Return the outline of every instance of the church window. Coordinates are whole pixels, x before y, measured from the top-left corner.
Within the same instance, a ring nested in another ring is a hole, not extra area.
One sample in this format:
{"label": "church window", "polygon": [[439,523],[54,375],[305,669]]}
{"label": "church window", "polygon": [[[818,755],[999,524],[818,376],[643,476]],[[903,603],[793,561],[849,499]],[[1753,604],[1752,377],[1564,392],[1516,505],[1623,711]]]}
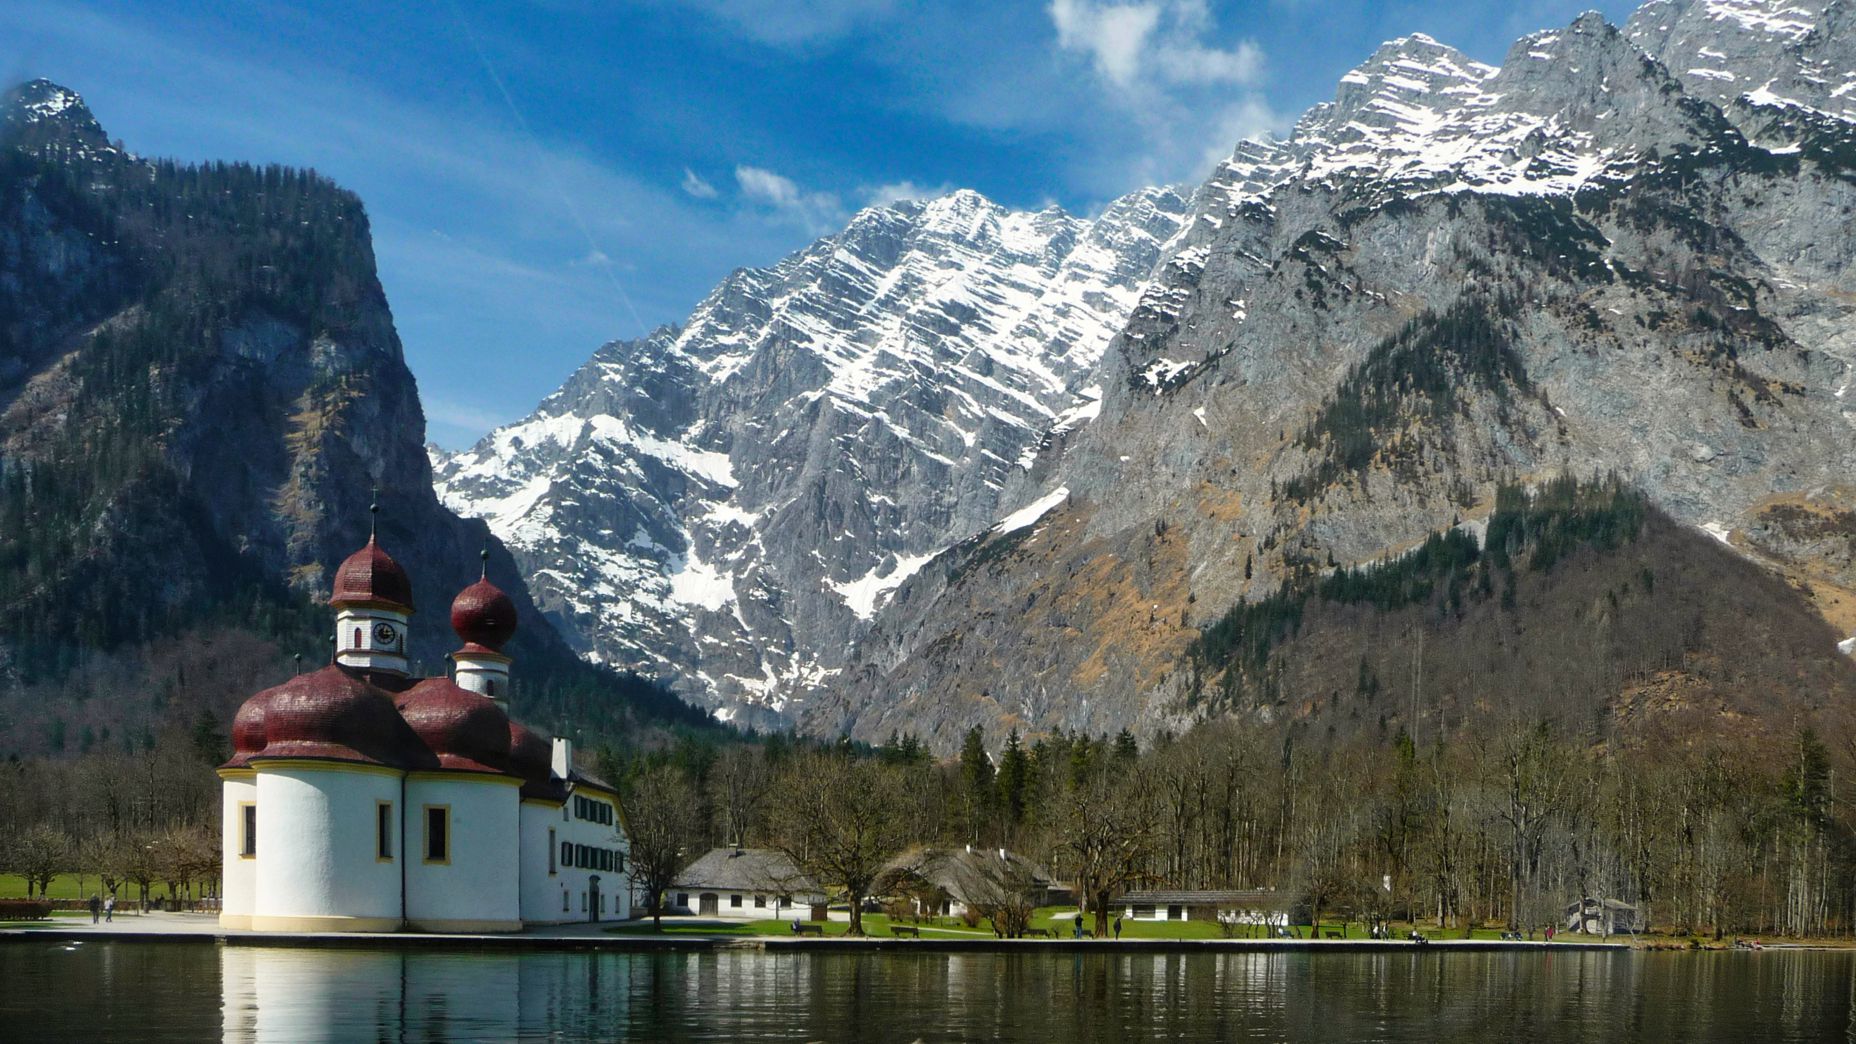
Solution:
{"label": "church window", "polygon": [[495,693],[495,683],[493,678],[485,681],[485,695],[494,699]]}
{"label": "church window", "polygon": [[353,648],[358,650],[363,648],[363,640],[364,628],[357,627],[354,631],[353,642]]}
{"label": "church window", "polygon": [[377,845],[377,861],[390,862],[393,858],[394,819],[392,803],[387,801],[377,801],[376,841]]}
{"label": "church window", "polygon": [[239,852],[240,858],[255,858],[257,839],[257,812],[254,802],[241,802],[239,806],[240,810],[240,841]]}
{"label": "church window", "polygon": [[449,805],[427,805],[425,809],[425,862],[441,864],[450,862],[449,841],[450,811]]}

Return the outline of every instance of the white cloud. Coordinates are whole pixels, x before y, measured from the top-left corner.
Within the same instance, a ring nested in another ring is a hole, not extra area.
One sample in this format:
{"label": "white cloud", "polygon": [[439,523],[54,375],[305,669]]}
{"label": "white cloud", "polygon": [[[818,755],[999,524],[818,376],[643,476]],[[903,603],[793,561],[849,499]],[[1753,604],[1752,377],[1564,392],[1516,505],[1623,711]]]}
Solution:
{"label": "white cloud", "polygon": [[686,166],[680,188],[687,194],[697,199],[713,199],[719,194],[714,186],[690,169]]}
{"label": "white cloud", "polygon": [[1115,87],[1127,91],[1155,85],[1192,86],[1219,84],[1251,85],[1259,79],[1263,65],[1263,52],[1254,42],[1245,39],[1229,50],[1209,45],[1205,38],[1213,26],[1205,0],[1144,0],[1114,4],[1100,0],[1051,0],[1048,9],[1060,49],[1087,54],[1098,74]]}
{"label": "white cloud", "polygon": [[793,206],[799,202],[800,194],[796,183],[784,176],[765,169],[742,165],[736,167],[735,174],[741,193],[750,199],[767,203],[777,208]]}
{"label": "white cloud", "polygon": [[953,186],[943,183],[937,186],[921,186],[910,180],[903,180],[866,189],[863,194],[866,206],[879,206],[906,200],[923,200],[937,198],[953,191]]}
{"label": "white cloud", "polygon": [[1058,33],[1059,48],[1088,52],[1098,72],[1111,82],[1124,87],[1133,85],[1140,72],[1141,58],[1160,19],[1161,5],[1157,3],[1117,5],[1103,5],[1090,0],[1052,0],[1048,11]]}
{"label": "white cloud", "polygon": [[1055,53],[1073,66],[1086,62],[1090,75],[1077,81],[1104,105],[1120,110],[1123,147],[1097,152],[1100,181],[1124,191],[1136,184],[1195,182],[1226,156],[1240,139],[1276,133],[1286,121],[1262,97],[1266,56],[1254,41],[1220,36],[1206,0],[1049,0],[1045,11],[1055,32]]}
{"label": "white cloud", "polygon": [[776,215],[799,225],[811,234],[820,235],[839,229],[846,219],[842,204],[836,195],[828,192],[806,192],[791,179],[768,169],[739,164],[734,172],[742,198],[767,207]]}

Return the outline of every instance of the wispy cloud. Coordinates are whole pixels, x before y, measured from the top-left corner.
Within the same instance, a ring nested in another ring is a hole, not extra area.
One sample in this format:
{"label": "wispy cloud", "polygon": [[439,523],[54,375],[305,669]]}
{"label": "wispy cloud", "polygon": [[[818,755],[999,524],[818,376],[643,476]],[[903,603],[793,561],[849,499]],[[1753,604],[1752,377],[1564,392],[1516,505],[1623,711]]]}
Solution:
{"label": "wispy cloud", "polygon": [[1263,48],[1251,39],[1218,43],[1216,24],[1205,0],[1051,0],[1046,7],[1059,56],[1085,60],[1106,102],[1122,111],[1142,142],[1139,149],[1102,158],[1109,169],[1136,182],[1191,182],[1203,176],[1243,138],[1273,133],[1284,123],[1262,94],[1266,65]]}
{"label": "wispy cloud", "polygon": [[699,199],[715,199],[719,193],[714,186],[697,174],[691,168],[685,167],[684,176],[680,186],[683,191],[690,196]]}
{"label": "wispy cloud", "polygon": [[735,175],[740,193],[744,199],[763,206],[775,214],[799,224],[813,234],[821,235],[841,227],[847,216],[839,199],[834,193],[805,191],[792,179],[767,169],[746,165],[736,166]]}
{"label": "wispy cloud", "polygon": [[1253,41],[1245,40],[1228,49],[1212,46],[1204,39],[1214,26],[1205,0],[1150,0],[1128,3],[1109,3],[1098,0],[1051,0],[1048,10],[1060,48],[1089,55],[1098,74],[1120,89],[1133,89],[1145,83],[1177,85],[1254,84],[1262,73],[1263,53]]}
{"label": "wispy cloud", "polygon": [[921,200],[937,198],[953,191],[955,187],[945,182],[935,186],[922,186],[908,179],[867,188],[863,194],[865,206],[878,206],[905,200]]}

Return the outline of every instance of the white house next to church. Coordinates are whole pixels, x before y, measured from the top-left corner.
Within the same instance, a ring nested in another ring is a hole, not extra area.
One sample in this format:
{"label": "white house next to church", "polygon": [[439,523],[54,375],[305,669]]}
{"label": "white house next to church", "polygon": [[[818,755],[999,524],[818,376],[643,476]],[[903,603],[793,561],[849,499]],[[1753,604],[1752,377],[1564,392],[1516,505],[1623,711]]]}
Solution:
{"label": "white house next to church", "polygon": [[631,893],[624,812],[613,787],[576,770],[568,740],[549,740],[510,719],[506,704],[512,659],[502,651],[516,630],[515,604],[485,578],[467,588],[452,603],[451,624],[463,644],[452,656],[456,677],[410,678],[405,650],[412,588],[406,573],[371,539],[336,571],[331,605],[336,611],[336,662],[249,698],[234,718],[234,756],[218,770],[223,783],[223,925],[229,928],[286,931],[396,931],[507,932],[530,924],[629,918]]}

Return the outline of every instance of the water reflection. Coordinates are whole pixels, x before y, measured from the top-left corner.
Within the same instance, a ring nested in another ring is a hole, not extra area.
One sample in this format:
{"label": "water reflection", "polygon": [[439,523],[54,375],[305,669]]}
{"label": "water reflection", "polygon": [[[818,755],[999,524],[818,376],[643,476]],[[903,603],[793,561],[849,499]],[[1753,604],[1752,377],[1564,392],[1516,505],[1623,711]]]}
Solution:
{"label": "water reflection", "polygon": [[1315,1040],[1703,1040],[1855,1040],[1856,955],[1844,953],[1678,954],[1481,953],[1261,954],[832,954],[735,951],[672,953],[382,950],[97,943],[82,945],[0,943],[0,1039],[169,1038],[264,1042],[557,1039],[714,1040]]}

